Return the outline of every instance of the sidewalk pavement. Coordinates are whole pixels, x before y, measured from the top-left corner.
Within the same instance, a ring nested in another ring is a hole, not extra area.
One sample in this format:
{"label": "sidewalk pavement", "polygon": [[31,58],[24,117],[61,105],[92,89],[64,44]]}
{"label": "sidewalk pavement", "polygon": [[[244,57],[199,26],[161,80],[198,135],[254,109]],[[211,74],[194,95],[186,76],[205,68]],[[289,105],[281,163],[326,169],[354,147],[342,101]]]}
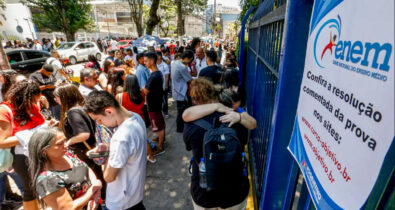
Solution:
{"label": "sidewalk pavement", "polygon": [[[165,153],[161,155],[156,156],[157,162],[153,164],[148,162],[147,165],[147,172],[145,190],[144,204],[148,210],[166,209],[168,210],[173,209],[192,210],[193,206],[191,201],[190,190],[190,176],[188,172],[188,168],[191,155],[191,152],[186,151],[182,133],[176,133],[176,120],[177,112],[174,101],[170,97],[169,102],[169,110],[170,118],[166,119],[166,130]],[[153,138],[151,127],[147,129],[149,138]]]}

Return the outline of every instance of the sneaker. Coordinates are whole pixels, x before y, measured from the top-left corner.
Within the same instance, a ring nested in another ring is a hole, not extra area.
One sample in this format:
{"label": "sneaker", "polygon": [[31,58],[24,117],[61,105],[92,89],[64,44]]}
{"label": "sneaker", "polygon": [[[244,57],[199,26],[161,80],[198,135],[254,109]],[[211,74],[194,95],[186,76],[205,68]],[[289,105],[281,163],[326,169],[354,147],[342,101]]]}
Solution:
{"label": "sneaker", "polygon": [[155,156],[160,155],[165,153],[165,150],[164,149],[160,149],[158,148],[157,150],[153,152],[153,156]]}
{"label": "sneaker", "polygon": [[151,159],[150,160],[149,156],[147,156],[147,161],[149,161],[151,163],[156,163],[156,159],[155,158]]}

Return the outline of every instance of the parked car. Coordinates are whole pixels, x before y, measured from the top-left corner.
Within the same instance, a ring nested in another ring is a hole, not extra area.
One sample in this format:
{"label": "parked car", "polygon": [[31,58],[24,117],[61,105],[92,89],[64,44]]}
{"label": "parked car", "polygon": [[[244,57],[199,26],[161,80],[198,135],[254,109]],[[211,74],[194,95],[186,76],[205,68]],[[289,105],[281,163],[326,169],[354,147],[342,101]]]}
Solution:
{"label": "parked car", "polygon": [[96,56],[97,60],[101,60],[101,56],[102,56],[99,49],[95,43],[91,42],[66,42],[62,44],[56,49],[61,57],[65,57],[68,59],[70,64],[73,65],[80,61],[87,60],[89,55],[92,54]]}
{"label": "parked car", "polygon": [[[146,47],[137,47],[137,49],[138,53],[142,53],[147,50],[149,49]],[[133,47],[132,46],[128,46],[128,48],[127,46],[124,50],[126,54],[126,50],[128,49],[132,49],[133,52]]]}
{"label": "parked car", "polygon": [[40,69],[48,58],[51,56],[48,52],[35,50],[25,49],[15,49],[13,50],[6,50],[6,54],[8,58],[11,68],[23,74],[28,74]]}
{"label": "parked car", "polygon": [[112,47],[110,44],[109,49],[110,50],[119,50],[122,46],[122,48],[126,48],[130,46],[132,46],[133,42],[133,40],[120,40],[119,42],[118,40],[116,47],[117,45],[117,49],[112,49]]}

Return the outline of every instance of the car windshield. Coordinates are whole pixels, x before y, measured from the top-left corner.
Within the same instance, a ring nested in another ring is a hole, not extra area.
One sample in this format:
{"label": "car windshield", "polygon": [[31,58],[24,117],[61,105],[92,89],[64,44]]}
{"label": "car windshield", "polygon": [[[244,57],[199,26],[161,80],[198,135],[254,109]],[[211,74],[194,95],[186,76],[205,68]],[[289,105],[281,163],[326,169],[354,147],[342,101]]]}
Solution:
{"label": "car windshield", "polygon": [[75,45],[75,42],[67,42],[62,44],[56,49],[69,49]]}
{"label": "car windshield", "polygon": [[117,43],[117,46],[123,46],[128,44],[128,41],[121,41]]}

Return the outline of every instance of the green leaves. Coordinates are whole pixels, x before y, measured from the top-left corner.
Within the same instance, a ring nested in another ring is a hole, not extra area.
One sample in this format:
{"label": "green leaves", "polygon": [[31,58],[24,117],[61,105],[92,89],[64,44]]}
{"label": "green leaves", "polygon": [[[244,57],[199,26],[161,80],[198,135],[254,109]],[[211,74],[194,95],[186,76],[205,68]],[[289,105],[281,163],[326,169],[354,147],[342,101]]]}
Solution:
{"label": "green leaves", "polygon": [[94,27],[94,23],[90,16],[91,11],[91,7],[86,0],[25,0],[21,2],[33,9],[40,11],[33,15],[33,21],[38,28],[51,32],[56,31],[61,31],[65,33],[69,41],[74,40],[74,35],[79,29],[92,30]]}

